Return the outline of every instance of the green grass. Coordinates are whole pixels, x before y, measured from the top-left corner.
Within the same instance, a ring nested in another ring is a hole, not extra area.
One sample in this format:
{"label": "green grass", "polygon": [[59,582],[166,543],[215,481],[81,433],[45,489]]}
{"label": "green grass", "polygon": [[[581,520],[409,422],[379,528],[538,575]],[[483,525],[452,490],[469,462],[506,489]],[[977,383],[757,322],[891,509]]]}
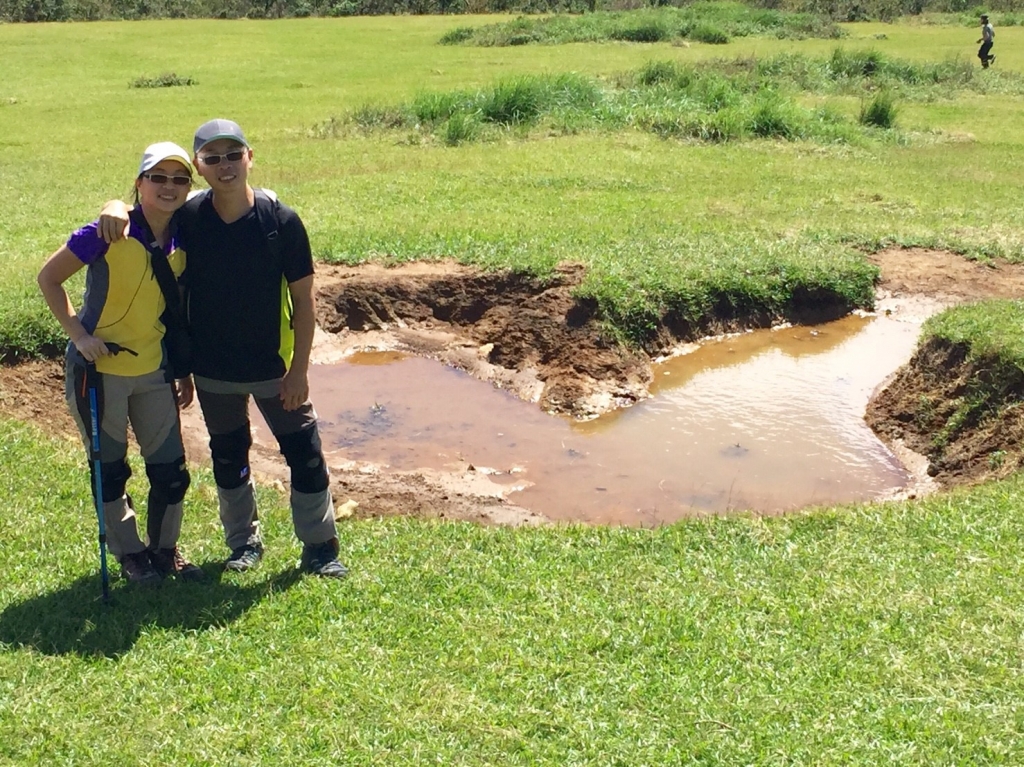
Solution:
{"label": "green grass", "polygon": [[878,50],[856,50],[844,46],[835,48],[829,57],[813,58],[800,54],[784,54],[761,60],[725,62],[721,65],[734,71],[748,69],[760,83],[777,82],[809,93],[871,95],[880,90],[887,90],[909,99],[932,101],[956,97],[966,91],[984,94],[1024,94],[1024,80],[1017,72],[1000,70],[984,73],[968,59],[959,57],[949,58],[939,61],[919,62],[886,54]]}
{"label": "green grass", "polygon": [[518,530],[398,519],[352,523],[341,528],[341,546],[354,572],[344,584],[292,577],[298,550],[282,500],[262,495],[269,556],[253,575],[219,577],[216,565],[223,554],[209,476],[200,476],[189,501],[183,542],[212,578],[204,585],[168,583],[152,594],[115,586],[113,606],[100,605],[92,510],[79,446],[49,441],[27,426],[0,421],[7,505],[0,522],[5,583],[0,602],[0,764],[91,764],[141,760],[190,764],[730,764],[819,763],[870,764],[1014,764],[1024,758],[1019,709],[1024,686],[1019,649],[1024,581],[1020,556],[1022,479],[915,503],[829,509],[777,519],[711,519],[652,530],[570,527]]}
{"label": "green grass", "polygon": [[630,11],[601,11],[580,15],[558,14],[541,17],[519,17],[513,20],[479,27],[456,27],[441,37],[440,42],[447,45],[514,46],[533,44],[560,45],[570,43],[618,41],[636,43],[652,43],[688,40],[715,45],[727,44],[731,39],[752,36],[769,36],[780,39],[801,39],[812,37],[833,39],[842,36],[841,28],[829,19],[815,14],[756,8],[733,2],[709,2],[700,0],[680,8],[664,7]]}
{"label": "green grass", "polygon": [[199,85],[192,77],[182,77],[172,72],[167,72],[155,77],[140,76],[129,83],[129,87],[136,88],[147,88],[180,87]]}
{"label": "green grass", "polygon": [[891,93],[887,91],[881,91],[870,101],[863,105],[858,119],[861,124],[886,129],[895,128],[898,112],[898,108]]}
{"label": "green grass", "polygon": [[[792,81],[775,73],[779,63],[774,59],[761,63],[745,60],[688,66],[671,61],[651,61],[636,71],[619,74],[611,83],[573,73],[552,75],[521,75],[501,80],[491,87],[474,91],[422,92],[408,103],[378,107],[368,104],[341,117],[332,117],[310,131],[313,137],[338,139],[350,125],[368,132],[378,130],[404,132],[422,139],[454,145],[473,139],[492,142],[508,138],[512,129],[518,138],[541,138],[555,134],[571,135],[587,130],[619,131],[636,128],[667,138],[721,142],[750,138],[805,140],[829,144],[841,143],[864,144],[874,140],[905,142],[905,136],[861,129],[835,108],[803,106],[796,100]],[[863,126],[886,130],[894,127],[895,100],[888,89],[871,102],[875,111],[858,119]],[[842,52],[838,50],[828,62],[817,62],[818,68],[828,68]],[[859,77],[864,92],[870,74]],[[844,73],[831,79],[855,80]]]}
{"label": "green grass", "polygon": [[[491,48],[435,45],[438,35],[459,25],[493,19],[492,18],[310,19],[275,22],[137,21],[126,39],[117,23],[0,26],[7,75],[0,89],[0,189],[10,204],[0,222],[0,253],[7,278],[0,283],[0,353],[34,354],[60,347],[62,338],[32,284],[39,266],[73,228],[94,217],[102,199],[128,195],[141,146],[165,138],[188,144],[193,128],[212,115],[227,113],[244,124],[257,149],[255,182],[275,189],[304,215],[318,258],[334,261],[402,261],[451,257],[488,267],[511,267],[540,272],[567,258],[616,271],[592,275],[599,283],[644,270],[641,253],[662,248],[693,252],[706,239],[735,243],[755,261],[780,236],[812,255],[823,241],[860,246],[891,242],[949,247],[972,256],[1021,259],[1024,227],[1012,168],[1021,162],[1022,142],[1006,128],[1024,113],[1016,96],[1014,27],[1005,30],[1000,70],[974,74],[966,88],[938,85],[942,98],[928,96],[925,86],[900,85],[900,142],[852,146],[848,135],[869,86],[848,89],[840,82],[800,91],[795,83],[781,87],[795,102],[760,102],[756,122],[732,109],[683,121],[654,108],[632,110],[655,134],[616,130],[594,133],[585,111],[562,108],[539,143],[515,127],[480,146],[489,126],[468,116],[427,142],[421,132],[403,128],[381,136],[330,135],[330,118],[363,109],[370,122],[399,103],[444,110],[423,94],[473,94],[517,78],[542,77],[614,84],[652,62],[666,62],[681,71],[718,61],[770,62],[797,55],[806,64],[834,59],[834,41],[750,39],[717,47],[580,45]],[[851,24],[842,49],[848,59],[858,52],[927,71],[965,51],[962,28]],[[841,143],[785,139],[701,147],[689,143],[755,130],[786,137],[786,116],[794,114]],[[188,88],[125,88],[141,72],[185,72],[198,83]],[[237,52],[258,49],[260,56],[239,79]],[[146,42],[163,33],[177,40],[173,55]],[[731,91],[708,80],[705,96],[727,100]],[[651,305],[672,303],[672,295],[653,295]],[[50,55],[57,48],[68,52],[66,62]],[[121,129],[108,130],[112,109]],[[611,313],[631,317],[631,304]],[[87,173],[75,172],[87,156]]]}
{"label": "green grass", "polygon": [[[211,478],[200,471],[189,495],[183,545],[211,576],[207,585],[169,584],[150,594],[115,588],[115,606],[100,606],[94,521],[82,447],[1,418],[0,764],[530,764],[1017,764],[1024,763],[1022,637],[1022,478],[915,502],[827,509],[772,519],[706,519],[650,530],[568,527],[524,531],[402,519],[345,524],[340,543],[353,575],[341,584],[292,577],[298,549],[282,497],[261,491],[268,555],[262,569],[248,576],[222,576],[217,565],[224,555]],[[407,127],[364,135],[322,129],[331,117],[359,110],[367,126],[398,119],[394,104],[415,104],[425,117],[457,113],[458,98],[515,78],[573,76],[606,83],[660,61],[676,71],[714,61],[829,60],[834,41],[746,38],[719,47],[627,44],[495,47],[436,45],[445,31],[493,18],[407,18],[0,26],[5,75],[0,86],[0,189],[7,204],[0,220],[0,352],[53,353],[62,341],[33,284],[41,261],[110,197],[127,195],[142,147],[159,139],[188,144],[194,126],[217,114],[241,121],[256,149],[255,183],[276,189],[306,220],[318,258],[349,263],[454,258],[481,266],[543,272],[568,259],[590,267],[583,288],[627,337],[640,341],[655,318],[786,306],[798,296],[821,295],[856,306],[869,300],[873,269],[860,251],[893,243],[951,248],[975,257],[1024,260],[1024,214],[1019,203],[1024,138],[1012,129],[1024,116],[1011,72],[1024,68],[1024,31],[1000,31],[1000,68],[955,87],[898,82],[904,143],[831,144],[777,139],[721,143],[668,140],[636,130],[594,132],[567,119],[542,139],[511,126],[500,140],[477,142],[478,123],[465,116],[433,143]],[[973,33],[959,26],[849,25],[842,50],[933,69],[974,54]],[[1021,360],[1021,307],[1011,302],[959,309],[933,320],[928,330]],[[867,86],[848,78],[797,90],[793,103],[836,123],[856,120]],[[141,73],[184,71],[197,82],[189,88],[126,88]],[[776,136],[781,101],[760,103],[759,131]],[[496,99],[493,114],[516,115],[517,96]]]}
{"label": "green grass", "polygon": [[954,344],[967,346],[971,358],[997,361],[1001,364],[1015,366],[1024,372],[1024,301],[991,300],[964,305],[947,310],[925,322],[922,332],[922,338],[938,338]]}
{"label": "green grass", "polygon": [[[967,428],[988,422],[1005,423],[1003,419],[1011,417],[1009,411],[1019,408],[1021,384],[1024,377],[1024,300],[989,300],[954,307],[927,320],[922,330],[922,341],[937,341],[965,352],[971,372],[953,403],[955,407],[942,426],[931,437],[932,461],[941,463],[945,449]],[[996,468],[1007,452],[998,448],[989,455],[990,468]],[[923,397],[921,417],[934,416],[935,404]]]}

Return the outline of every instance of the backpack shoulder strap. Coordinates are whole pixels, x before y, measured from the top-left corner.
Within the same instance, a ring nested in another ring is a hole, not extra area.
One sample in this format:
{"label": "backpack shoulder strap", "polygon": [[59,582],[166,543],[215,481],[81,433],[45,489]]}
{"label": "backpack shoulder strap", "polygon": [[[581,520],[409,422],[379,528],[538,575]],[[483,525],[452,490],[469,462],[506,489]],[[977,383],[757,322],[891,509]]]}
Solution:
{"label": "backpack shoulder strap", "polygon": [[[279,257],[281,245],[279,234],[279,217],[280,203],[278,197],[273,190],[261,188],[254,188],[255,208],[257,217],[263,236],[274,255]],[[186,205],[193,211],[198,211],[201,204],[212,194],[212,190],[206,189],[190,193]]]}
{"label": "backpack shoulder strap", "polygon": [[151,268],[164,296],[167,307],[174,313],[180,312],[181,298],[177,280],[174,276],[165,254],[153,235],[148,223],[140,210],[138,214],[133,210],[130,216],[140,228],[146,241],[145,246],[150,255]]}
{"label": "backpack shoulder strap", "polygon": [[279,231],[279,215],[280,203],[276,194],[273,190],[261,188],[254,188],[256,214],[265,239],[274,255],[279,258],[281,246]]}

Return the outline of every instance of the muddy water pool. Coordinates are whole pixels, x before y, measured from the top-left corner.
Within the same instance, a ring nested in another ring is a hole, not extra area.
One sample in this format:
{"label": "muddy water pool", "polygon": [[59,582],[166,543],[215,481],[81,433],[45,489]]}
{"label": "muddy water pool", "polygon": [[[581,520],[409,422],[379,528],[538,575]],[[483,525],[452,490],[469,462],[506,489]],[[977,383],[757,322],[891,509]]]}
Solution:
{"label": "muddy water pool", "polygon": [[334,459],[374,462],[396,470],[440,468],[467,461],[509,491],[510,501],[556,520],[655,525],[694,515],[747,509],[771,513],[805,506],[875,499],[906,485],[908,473],[863,422],[864,408],[873,390],[912,354],[921,323],[906,318],[852,315],[834,323],[751,332],[706,342],[655,366],[651,399],[585,423],[543,413],[538,407],[435,361],[391,352],[359,352],[336,364],[311,367],[311,395],[320,416],[324,446]]}

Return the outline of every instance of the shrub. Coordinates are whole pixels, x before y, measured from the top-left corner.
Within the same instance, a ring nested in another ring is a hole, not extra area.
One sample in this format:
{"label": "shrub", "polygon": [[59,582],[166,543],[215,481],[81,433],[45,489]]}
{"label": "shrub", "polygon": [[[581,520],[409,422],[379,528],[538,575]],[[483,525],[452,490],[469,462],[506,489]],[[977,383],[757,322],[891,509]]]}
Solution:
{"label": "shrub", "polygon": [[636,25],[617,28],[612,30],[609,35],[610,39],[630,42],[651,43],[664,41],[669,39],[673,36],[667,26],[659,21],[653,20]]}
{"label": "shrub", "polygon": [[474,35],[474,27],[458,27],[444,34],[438,42],[443,45],[455,45],[463,43],[471,39]]}
{"label": "shrub", "polygon": [[729,37],[725,32],[718,28],[707,24],[700,24],[693,29],[688,35],[691,39],[708,44],[725,44],[729,42]]}
{"label": "shrub", "polygon": [[199,84],[196,80],[190,77],[180,77],[172,72],[168,72],[152,78],[141,76],[137,78],[129,83],[129,88],[154,88],[184,86],[190,86]]}

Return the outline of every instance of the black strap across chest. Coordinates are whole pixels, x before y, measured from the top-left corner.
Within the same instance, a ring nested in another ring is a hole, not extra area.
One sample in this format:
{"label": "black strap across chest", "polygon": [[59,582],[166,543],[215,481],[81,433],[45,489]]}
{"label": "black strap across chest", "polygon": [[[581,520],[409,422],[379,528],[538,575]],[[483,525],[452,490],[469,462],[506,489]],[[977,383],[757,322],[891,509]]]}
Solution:
{"label": "black strap across chest", "polygon": [[150,255],[151,266],[155,277],[161,289],[168,309],[178,320],[183,322],[181,297],[177,281],[169,264],[166,253],[157,241],[144,215],[140,212],[132,216],[134,223],[139,226],[143,234],[145,246]]}

